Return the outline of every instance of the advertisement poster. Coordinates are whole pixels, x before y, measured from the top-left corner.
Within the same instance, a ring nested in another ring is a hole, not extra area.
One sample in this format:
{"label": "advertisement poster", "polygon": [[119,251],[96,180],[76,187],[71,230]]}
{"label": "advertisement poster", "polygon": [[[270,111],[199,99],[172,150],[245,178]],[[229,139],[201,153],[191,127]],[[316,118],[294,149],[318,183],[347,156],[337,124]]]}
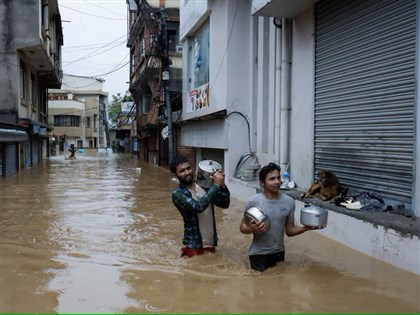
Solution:
{"label": "advertisement poster", "polygon": [[191,112],[192,112],[205,108],[209,107],[209,83],[207,83],[196,88],[189,93],[190,101],[190,108]]}

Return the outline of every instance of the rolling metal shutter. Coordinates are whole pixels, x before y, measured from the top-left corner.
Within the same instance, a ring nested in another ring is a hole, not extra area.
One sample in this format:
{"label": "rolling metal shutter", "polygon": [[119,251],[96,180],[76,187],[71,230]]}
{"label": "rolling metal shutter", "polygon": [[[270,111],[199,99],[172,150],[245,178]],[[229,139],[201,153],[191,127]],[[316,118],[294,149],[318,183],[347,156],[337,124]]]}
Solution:
{"label": "rolling metal shutter", "polygon": [[32,162],[31,160],[31,156],[30,141],[26,141],[21,144],[24,146],[25,169],[26,167],[30,167]]}
{"label": "rolling metal shutter", "polygon": [[416,23],[416,1],[406,0],[396,1],[364,0],[325,1],[316,3],[315,50],[315,170],[329,169],[334,171],[342,184],[355,192],[362,191],[376,192],[386,199],[411,204],[413,180],[415,73]]}
{"label": "rolling metal shutter", "polygon": [[5,175],[15,173],[17,169],[17,145],[15,144],[6,144],[5,147]]}
{"label": "rolling metal shutter", "polygon": [[0,176],[3,176],[4,175],[3,172],[5,168],[5,161],[4,157],[5,153],[5,145],[0,144]]}
{"label": "rolling metal shutter", "polygon": [[31,138],[32,148],[32,165],[35,165],[39,160],[39,149],[38,142],[37,138]]}

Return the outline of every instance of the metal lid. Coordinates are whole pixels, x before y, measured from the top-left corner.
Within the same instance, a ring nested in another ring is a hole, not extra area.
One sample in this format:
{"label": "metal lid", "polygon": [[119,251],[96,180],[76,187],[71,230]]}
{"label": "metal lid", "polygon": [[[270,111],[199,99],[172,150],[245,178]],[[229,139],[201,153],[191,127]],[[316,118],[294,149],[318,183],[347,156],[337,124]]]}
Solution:
{"label": "metal lid", "polygon": [[201,168],[203,170],[211,173],[218,169],[220,169],[222,168],[220,164],[218,162],[211,160],[204,160],[200,162],[199,163],[199,168]]}
{"label": "metal lid", "polygon": [[318,206],[314,205],[308,205],[310,206],[306,206],[300,210],[309,213],[318,214],[322,213],[327,212],[327,210]]}

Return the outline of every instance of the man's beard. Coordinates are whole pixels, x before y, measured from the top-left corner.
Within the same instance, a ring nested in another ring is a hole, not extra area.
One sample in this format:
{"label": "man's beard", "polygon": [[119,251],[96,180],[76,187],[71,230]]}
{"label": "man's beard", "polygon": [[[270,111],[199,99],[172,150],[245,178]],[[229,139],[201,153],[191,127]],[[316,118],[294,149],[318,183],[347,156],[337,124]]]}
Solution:
{"label": "man's beard", "polygon": [[193,175],[191,174],[189,175],[187,175],[181,178],[182,177],[178,177],[179,182],[185,186],[187,186],[191,185],[194,181]]}

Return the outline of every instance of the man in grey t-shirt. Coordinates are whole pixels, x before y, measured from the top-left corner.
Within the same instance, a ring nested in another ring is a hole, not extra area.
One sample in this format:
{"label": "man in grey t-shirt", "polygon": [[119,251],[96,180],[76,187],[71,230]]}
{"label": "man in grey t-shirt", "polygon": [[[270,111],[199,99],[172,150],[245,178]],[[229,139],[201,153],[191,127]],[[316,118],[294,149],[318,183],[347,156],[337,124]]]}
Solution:
{"label": "man in grey t-shirt", "polygon": [[280,192],[280,187],[281,183],[280,176],[280,167],[274,163],[269,163],[260,170],[259,175],[260,184],[264,191],[251,197],[245,208],[256,207],[262,209],[269,218],[271,225],[270,229],[265,222],[261,222],[251,221],[248,225],[243,218],[240,227],[240,231],[245,234],[254,234],[253,240],[249,249],[250,264],[252,269],[264,272],[267,268],[275,266],[277,262],[284,261],[285,250],[284,243],[284,234],[290,237],[301,234],[309,230],[318,229],[324,227],[296,226],[294,220],[295,203],[294,199]]}

